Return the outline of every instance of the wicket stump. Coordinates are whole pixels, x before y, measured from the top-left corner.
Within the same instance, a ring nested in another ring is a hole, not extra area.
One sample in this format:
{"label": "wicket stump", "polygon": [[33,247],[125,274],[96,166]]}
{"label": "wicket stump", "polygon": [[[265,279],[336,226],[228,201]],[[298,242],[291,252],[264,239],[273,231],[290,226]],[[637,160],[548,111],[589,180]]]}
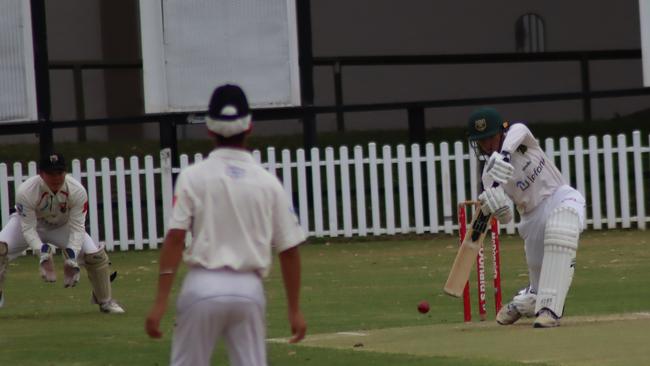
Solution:
{"label": "wicket stump", "polygon": [[[500,310],[502,298],[501,293],[500,258],[500,254],[499,229],[497,220],[493,218],[490,225],[491,235],[492,256],[493,264],[493,281],[495,308],[495,314]],[[480,320],[482,321],[487,319],[485,257],[482,242],[477,259],[478,308]],[[458,215],[460,243],[461,245],[467,232],[467,220],[466,207],[472,207],[475,209],[480,209],[480,205],[478,201],[464,201],[458,204]],[[472,315],[470,297],[469,280],[465,286],[463,294],[464,318],[464,322],[470,322]]]}

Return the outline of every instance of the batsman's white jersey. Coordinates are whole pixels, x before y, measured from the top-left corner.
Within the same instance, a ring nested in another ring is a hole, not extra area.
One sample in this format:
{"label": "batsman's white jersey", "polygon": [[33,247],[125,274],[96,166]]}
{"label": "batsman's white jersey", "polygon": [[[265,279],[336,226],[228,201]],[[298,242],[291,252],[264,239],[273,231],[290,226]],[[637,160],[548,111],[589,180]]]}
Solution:
{"label": "batsman's white jersey", "polygon": [[[553,194],[558,187],[568,184],[554,164],[548,158],[529,129],[523,124],[517,123],[510,126],[505,135],[501,151],[506,151],[510,153],[510,164],[514,167],[513,178],[507,183],[502,185],[504,190],[512,200],[521,214],[529,213],[534,209],[545,199]],[[483,174],[483,183],[486,188],[492,186],[492,180],[487,174]]]}
{"label": "batsman's white jersey", "polygon": [[171,365],[208,365],[216,341],[226,339],[231,365],[266,366],[265,331],[265,303],[262,278],[268,274],[272,260],[272,248],[279,252],[292,248],[305,240],[305,235],[297,220],[290,203],[278,179],[260,166],[246,150],[218,147],[203,161],[188,167],[180,173],[176,183],[173,212],[169,224],[170,229],[189,230],[193,237],[184,254],[184,260],[190,268],[177,300],[176,326],[172,346]]}
{"label": "batsman's white jersey", "polygon": [[276,177],[272,175],[260,166],[247,151],[227,148],[219,148],[210,153],[208,159],[187,168],[179,176],[176,183],[173,212],[169,224],[170,229],[183,229],[192,232],[192,241],[184,256],[184,261],[190,266],[199,266],[209,269],[228,268],[242,272],[254,271],[265,277],[269,272],[272,256],[272,245],[279,253],[304,241],[305,237],[282,186]]}
{"label": "batsman's white jersey", "polygon": [[38,232],[53,231],[67,225],[68,236],[63,243],[56,243],[73,249],[78,253],[81,249],[86,235],[85,228],[85,220],[88,207],[86,190],[79,182],[70,175],[66,175],[61,189],[55,194],[50,190],[41,177],[37,175],[30,178],[21,184],[17,191],[16,198],[16,209],[21,218],[20,222],[23,236],[25,241],[32,250],[39,251],[42,244],[42,239]]}

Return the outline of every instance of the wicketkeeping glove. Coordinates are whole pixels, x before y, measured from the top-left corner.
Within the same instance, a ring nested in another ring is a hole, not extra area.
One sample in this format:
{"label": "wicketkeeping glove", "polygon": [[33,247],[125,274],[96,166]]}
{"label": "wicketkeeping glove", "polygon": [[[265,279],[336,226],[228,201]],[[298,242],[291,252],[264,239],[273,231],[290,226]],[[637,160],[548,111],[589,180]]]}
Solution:
{"label": "wicketkeeping glove", "polygon": [[64,265],[64,288],[73,287],[78,283],[80,276],[80,268],[77,261],[77,253],[73,249],[69,248],[64,248],[63,253],[65,258]]}
{"label": "wicketkeeping glove", "polygon": [[500,184],[505,184],[512,178],[514,167],[508,162],[509,158],[509,154],[505,152],[502,153],[494,152],[488,160],[487,164],[486,173],[496,182]]}
{"label": "wicketkeeping glove", "polygon": [[52,253],[52,249],[50,245],[43,243],[40,250],[39,259],[39,269],[41,277],[45,282],[56,282],[56,273],[54,267],[54,263]]}

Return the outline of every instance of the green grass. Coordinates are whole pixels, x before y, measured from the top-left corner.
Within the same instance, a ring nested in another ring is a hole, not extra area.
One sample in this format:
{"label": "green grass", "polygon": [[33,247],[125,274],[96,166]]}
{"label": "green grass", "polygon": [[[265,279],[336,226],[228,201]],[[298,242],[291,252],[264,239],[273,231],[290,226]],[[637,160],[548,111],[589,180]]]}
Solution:
{"label": "green grass", "polygon": [[[441,294],[441,289],[457,247],[455,236],[421,236],[368,238],[350,241],[342,238],[330,241],[320,239],[302,247],[303,271],[302,305],[308,324],[308,334],[315,338],[320,334],[339,332],[379,332],[392,342],[390,348],[354,347],[349,345],[335,349],[316,344],[293,345],[268,343],[270,365],[524,365],[516,360],[505,361],[469,353],[463,357],[436,354],[435,337],[452,336],[447,329],[462,324],[462,307],[459,300]],[[137,252],[116,252],[109,254],[119,274],[114,287],[115,296],[127,309],[125,316],[108,316],[98,312],[96,306],[90,305],[88,281],[85,277],[74,289],[64,289],[60,280],[55,284],[44,284],[38,277],[36,259],[23,257],[11,262],[6,283],[6,304],[0,311],[0,365],[165,365],[168,361],[173,318],[172,308],[161,324],[166,336],[161,340],[147,339],[143,328],[144,318],[153,299],[156,281],[158,251]],[[639,312],[650,310],[650,289],[647,285],[647,274],[650,270],[650,238],[646,232],[612,230],[586,233],[581,241],[575,280],[567,302],[567,317]],[[522,242],[515,236],[503,236],[502,252],[504,302],[527,283]],[[268,302],[268,338],[281,338],[289,336],[284,295],[276,262],[271,275],[265,282]],[[409,339],[395,336],[392,329],[411,329],[419,329],[419,342],[430,337],[431,343],[425,342],[433,354],[419,354],[409,351]],[[510,344],[521,344],[517,331],[511,335],[504,326],[491,330],[504,339],[505,355]],[[416,307],[420,300],[429,300],[432,310],[426,315],[418,314]],[[477,334],[467,346],[481,350],[483,340]],[[225,364],[224,352],[220,347],[213,364]],[[494,312],[491,296],[488,300],[490,320]],[[624,342],[624,335],[617,335],[617,340]],[[175,294],[180,283],[177,278]]]}

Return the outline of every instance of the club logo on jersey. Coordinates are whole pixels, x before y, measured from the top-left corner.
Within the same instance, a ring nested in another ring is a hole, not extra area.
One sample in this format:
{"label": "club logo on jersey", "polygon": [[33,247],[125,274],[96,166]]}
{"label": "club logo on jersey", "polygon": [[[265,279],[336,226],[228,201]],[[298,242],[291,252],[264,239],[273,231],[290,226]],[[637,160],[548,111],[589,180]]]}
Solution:
{"label": "club logo on jersey", "polygon": [[67,203],[65,202],[59,204],[59,208],[61,213],[65,213],[67,210]]}
{"label": "club logo on jersey", "polygon": [[486,119],[479,119],[474,122],[474,126],[477,131],[480,132],[484,131],[487,127],[487,123]]}
{"label": "club logo on jersey", "polygon": [[245,176],[245,170],[239,167],[230,165],[226,167],[226,174],[232,178],[237,179],[241,178]]}
{"label": "club logo on jersey", "polygon": [[528,148],[527,147],[526,145],[522,144],[517,147],[516,151],[520,152],[522,155],[526,153]]}

